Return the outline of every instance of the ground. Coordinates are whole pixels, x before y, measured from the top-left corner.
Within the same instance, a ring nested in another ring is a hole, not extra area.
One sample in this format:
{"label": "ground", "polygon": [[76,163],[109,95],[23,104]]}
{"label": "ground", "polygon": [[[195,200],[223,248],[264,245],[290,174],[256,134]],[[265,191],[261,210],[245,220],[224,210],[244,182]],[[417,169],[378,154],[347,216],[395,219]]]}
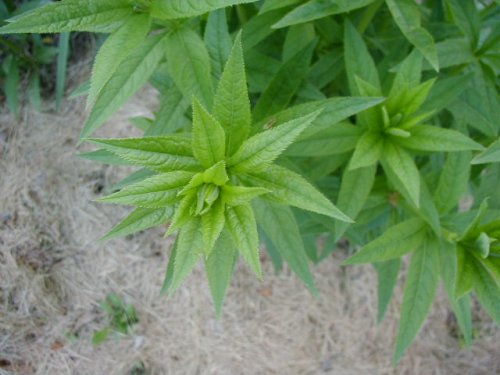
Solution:
{"label": "ground", "polygon": [[[456,326],[443,290],[439,291],[430,316],[414,344],[399,366],[393,368],[391,360],[404,278],[403,274],[385,321],[376,325],[376,274],[370,266],[340,267],[347,254],[341,249],[314,270],[321,297],[314,298],[289,270],[276,275],[269,260],[263,259],[264,281],[257,281],[243,264],[238,265],[227,297],[222,320],[216,320],[203,270],[200,266],[172,298],[159,295],[172,241],[164,238],[162,229],[150,230],[137,235],[102,243],[97,239],[127,213],[127,209],[93,202],[110,186],[126,175],[127,171],[82,160],[76,154],[89,146],[75,146],[86,114],[84,99],[67,100],[61,114],[40,114],[26,108],[19,122],[3,111],[0,120],[0,374],[75,375],[130,375],[135,374],[212,375],[426,374],[500,374],[499,342],[500,332],[478,307],[474,311],[476,341],[471,349],[461,348]],[[135,306],[140,320],[129,337],[109,340],[98,346],[91,344],[92,335],[110,322],[98,305],[112,292]],[[158,102],[152,89],[145,89],[111,120],[98,135],[112,137],[138,135],[126,119],[131,116],[150,114]]]}

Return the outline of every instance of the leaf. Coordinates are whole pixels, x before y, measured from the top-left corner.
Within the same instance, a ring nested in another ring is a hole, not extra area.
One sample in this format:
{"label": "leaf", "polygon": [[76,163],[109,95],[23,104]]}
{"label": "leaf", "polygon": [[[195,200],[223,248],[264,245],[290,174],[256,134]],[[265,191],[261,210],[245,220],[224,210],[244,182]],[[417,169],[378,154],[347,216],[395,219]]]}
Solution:
{"label": "leaf", "polygon": [[407,138],[399,137],[392,137],[392,140],[400,146],[413,150],[424,151],[447,152],[458,151],[481,150],[485,149],[482,145],[474,141],[465,135],[455,130],[440,128],[436,126],[426,125],[418,125],[410,130],[411,136]]}
{"label": "leaf", "polygon": [[95,345],[99,345],[105,341],[106,341],[108,337],[111,332],[111,329],[108,327],[96,332],[95,332],[92,338],[92,344]]}
{"label": "leaf", "polygon": [[258,0],[206,0],[202,1],[194,0],[156,0],[151,5],[151,12],[154,18],[167,19],[184,18],[198,16],[211,11],[222,8],[238,4],[245,4],[254,2]]}
{"label": "leaf", "polygon": [[228,230],[232,237],[237,248],[253,271],[258,278],[262,278],[262,273],[260,264],[259,243],[256,220],[251,206],[248,204],[229,207],[226,208],[226,221]]}
{"label": "leaf", "polygon": [[398,258],[383,262],[375,263],[374,264],[378,277],[378,304],[377,321],[379,324],[382,322],[390,302],[399,275],[401,260]]}
{"label": "leaf", "polygon": [[434,84],[420,110],[421,112],[432,111],[438,111],[447,107],[451,103],[465,90],[469,83],[471,78],[471,74],[460,75],[462,76],[449,77],[440,79]]}
{"label": "leaf", "polygon": [[227,155],[232,155],[241,145],[247,138],[251,129],[251,112],[244,66],[243,54],[241,43],[241,33],[237,36],[230,56],[225,67],[215,96],[213,113],[224,129],[226,136]]}
{"label": "leaf", "polygon": [[166,135],[174,133],[184,125],[189,122],[184,115],[191,104],[189,99],[185,98],[175,85],[162,94],[160,101],[160,108],[157,114],[156,114],[154,123],[149,127],[145,133],[145,136],[153,136]]}
{"label": "leaf", "polygon": [[499,139],[494,142],[484,151],[478,155],[472,160],[472,164],[477,164],[496,163],[500,162],[500,139]]}
{"label": "leaf", "polygon": [[396,185],[404,188],[412,202],[414,204],[418,207],[420,206],[420,173],[412,157],[402,148],[390,142],[385,142],[382,157],[384,170],[388,175],[389,180],[397,180]]}
{"label": "leaf", "polygon": [[299,88],[303,80],[307,75],[314,48],[316,44],[316,40],[314,40],[287,61],[283,63],[279,70],[274,76],[258,100],[253,112],[254,119],[258,121],[279,111],[285,109]]}
{"label": "leaf", "polygon": [[376,165],[382,155],[382,151],[384,147],[384,143],[383,139],[379,134],[372,132],[367,131],[360,137],[356,146],[354,153],[348,166],[349,170],[354,170],[360,168]]}
{"label": "leaf", "polygon": [[56,112],[59,112],[64,95],[66,84],[66,79],[68,63],[70,44],[70,33],[63,33],[59,36],[58,51],[57,63],[56,78]]}
{"label": "leaf", "polygon": [[475,269],[474,287],[478,300],[486,311],[497,324],[500,324],[500,293],[499,280],[495,280],[481,261],[474,258],[473,265]]}
{"label": "leaf", "polygon": [[[313,294],[317,295],[317,290],[311,273],[309,267],[308,260],[296,220],[290,208],[288,207],[257,199],[253,201],[253,206],[257,220],[258,225],[281,255],[285,259],[292,269],[306,285],[310,289]],[[286,233],[283,232],[283,228],[286,228]]]}
{"label": "leaf", "polygon": [[437,71],[439,71],[439,62],[436,48],[433,37],[428,31],[421,27],[421,16],[419,6],[412,0],[386,0],[386,3],[396,23],[410,43],[411,43],[420,51],[433,67]]}
{"label": "leaf", "polygon": [[[377,168],[376,164],[371,166],[354,170],[345,169],[342,178],[339,195],[337,201],[337,205],[339,209],[351,218],[356,219],[357,215],[361,212],[369,196],[374,184]],[[349,223],[345,222],[336,222],[335,224],[334,233],[335,239],[339,240],[342,237],[349,226]]]}
{"label": "leaf", "polygon": [[342,263],[348,265],[366,263],[381,262],[398,258],[419,248],[425,240],[425,235],[426,225],[420,218],[412,218],[391,227],[385,231],[383,235],[372,241],[366,245],[354,255]]}
{"label": "leaf", "polygon": [[407,349],[415,338],[430,310],[438,284],[440,271],[439,244],[437,240],[433,238],[427,238],[424,242],[422,247],[413,254],[409,268],[401,311],[400,327],[397,338],[394,356],[394,362],[398,363]]}
{"label": "leaf", "polygon": [[434,193],[434,200],[440,213],[446,213],[448,212],[458,205],[459,200],[466,191],[469,182],[471,153],[469,152],[457,152],[448,154],[444,166],[442,167],[438,183]]}
{"label": "leaf", "polygon": [[175,254],[174,271],[169,293],[170,295],[175,292],[194,267],[204,249],[203,237],[200,223],[201,219],[197,218],[191,218],[183,227],[179,234],[176,244]]}
{"label": "leaf", "polygon": [[115,73],[120,65],[139,44],[144,41],[149,31],[151,22],[149,14],[135,14],[128,17],[120,27],[106,39],[96,56],[92,71],[91,84],[87,100],[87,106],[89,107],[93,105],[104,86]]}
{"label": "leaf", "polygon": [[479,39],[480,27],[481,27],[479,13],[474,3],[470,1],[450,0],[446,0],[446,5],[452,16],[454,23],[471,42],[472,46],[476,47]]}
{"label": "leaf", "polygon": [[183,27],[173,31],[166,36],[164,46],[167,58],[167,63],[170,75],[178,88],[187,99],[196,96],[205,106],[210,107],[213,99],[213,90],[211,72],[211,62],[209,54],[203,41],[194,30]]}
{"label": "leaf", "polygon": [[352,10],[364,7],[375,1],[376,0],[338,0],[334,1],[312,0],[296,8],[290,12],[272,27],[276,28],[280,28],[312,21],[317,19],[326,17],[337,14],[349,12]]}
{"label": "leaf", "polygon": [[254,172],[262,170],[268,167],[317,117],[321,111],[317,111],[288,122],[266,131],[260,133],[252,137],[243,143],[233,156],[229,159],[228,166],[236,173]]}
{"label": "leaf", "polygon": [[193,133],[192,144],[194,155],[205,168],[209,168],[223,160],[225,156],[225,144],[226,140],[224,130],[217,120],[207,112],[196,98],[193,100]]}
{"label": "leaf", "polygon": [[225,64],[231,53],[232,41],[228,29],[226,13],[225,9],[219,9],[209,13],[207,23],[204,35],[204,41],[211,60],[212,71],[212,75],[216,82],[220,80]]}
{"label": "leaf", "polygon": [[131,53],[119,66],[114,74],[102,88],[81,134],[81,138],[87,138],[107,120],[132,96],[146,83],[164,56],[162,35],[157,35],[148,38],[134,50]]}
{"label": "leaf", "polygon": [[457,273],[456,280],[455,289],[454,293],[456,298],[461,298],[468,294],[472,290],[474,282],[474,275],[475,271],[474,266],[474,260],[462,246],[457,246]]}
{"label": "leaf", "polygon": [[128,0],[66,0],[60,2],[52,3],[25,13],[12,20],[12,23],[0,28],[0,34],[15,33],[55,33],[75,31],[104,32],[109,32],[117,23],[122,21],[132,14],[133,8]]}
{"label": "leaf", "polygon": [[218,199],[206,213],[202,215],[201,220],[202,229],[203,233],[204,249],[206,256],[209,256],[214,248],[216,242],[221,234],[225,224],[225,206],[222,200]]}
{"label": "leaf", "polygon": [[267,194],[263,198],[272,198],[280,203],[294,206],[306,210],[314,212],[347,222],[352,222],[352,220],[331,203],[325,196],[301,176],[285,168],[275,165],[271,165],[266,170],[259,173],[248,173],[248,181],[258,187],[266,188],[271,192]]}
{"label": "leaf", "polygon": [[18,62],[12,57],[6,59],[7,65],[7,76],[3,87],[6,97],[7,105],[10,111],[18,118],[20,114],[19,95],[20,75],[20,71]]}
{"label": "leaf", "polygon": [[223,231],[210,255],[205,261],[205,266],[217,316],[220,317],[224,298],[232,276],[237,258],[237,253],[229,235],[224,231]]}
{"label": "leaf", "polygon": [[173,212],[172,208],[168,207],[164,208],[137,208],[121,222],[100,239],[102,242],[116,237],[129,235],[149,228],[166,224],[171,216]]}
{"label": "leaf", "polygon": [[251,202],[251,200],[262,195],[266,194],[270,192],[270,190],[264,188],[258,187],[234,186],[226,184],[227,185],[222,186],[222,198],[227,206],[234,206],[245,205]]}
{"label": "leaf", "polygon": [[97,200],[102,202],[153,208],[165,207],[174,204],[178,199],[178,191],[189,182],[193,175],[193,172],[178,171],[159,174],[128,186],[118,192]]}
{"label": "leaf", "polygon": [[132,165],[143,166],[159,172],[168,172],[176,170],[182,170],[195,171],[199,170],[200,166],[197,160],[193,158],[191,148],[191,140],[185,137],[175,135],[172,136],[136,138],[118,139],[89,139],[88,141],[96,144],[122,158]]}

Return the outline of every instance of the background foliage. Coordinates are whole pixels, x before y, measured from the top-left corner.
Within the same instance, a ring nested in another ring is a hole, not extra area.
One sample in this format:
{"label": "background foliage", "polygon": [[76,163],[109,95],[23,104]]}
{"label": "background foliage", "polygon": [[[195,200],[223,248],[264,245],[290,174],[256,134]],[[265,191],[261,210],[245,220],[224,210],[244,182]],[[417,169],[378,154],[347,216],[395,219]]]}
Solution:
{"label": "background foliage", "polygon": [[[394,359],[399,361],[419,330],[429,310],[439,283],[443,282],[467,345],[472,341],[470,302],[473,294],[498,324],[500,294],[499,143],[498,134],[499,9],[497,1],[429,0],[419,4],[411,0],[252,1],[110,0],[64,0],[27,13],[0,29],[0,34],[88,31],[110,34],[96,57],[88,93],[89,116],[81,135],[86,140],[148,80],[161,92],[161,106],[154,119],[140,119],[135,122],[146,133],[144,138],[113,140],[91,139],[102,148],[83,157],[112,164],[131,164],[142,168],[114,188],[117,192],[102,200],[139,207],[108,234],[107,238],[170,222],[169,234],[180,230],[168,267],[164,290],[173,292],[199,259],[203,257],[217,310],[221,309],[223,298],[239,253],[259,276],[258,237],[263,241],[278,270],[284,259],[314,294],[316,289],[308,264],[326,259],[342,237],[361,248],[344,264],[373,263],[379,276],[379,321],[383,318],[405,256],[410,258]],[[466,207],[461,198],[471,196],[473,204]]]}

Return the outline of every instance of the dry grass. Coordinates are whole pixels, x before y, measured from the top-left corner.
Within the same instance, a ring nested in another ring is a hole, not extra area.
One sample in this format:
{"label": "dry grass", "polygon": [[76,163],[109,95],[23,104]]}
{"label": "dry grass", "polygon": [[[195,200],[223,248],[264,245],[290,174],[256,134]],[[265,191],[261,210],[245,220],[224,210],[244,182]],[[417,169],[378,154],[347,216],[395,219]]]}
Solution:
{"label": "dry grass", "polygon": [[[380,327],[375,324],[376,276],[371,267],[340,267],[339,263],[345,255],[340,251],[314,270],[322,298],[315,300],[288,270],[276,276],[269,261],[264,262],[265,282],[258,282],[243,265],[238,267],[228,295],[222,321],[215,320],[209,293],[202,268],[198,268],[176,295],[168,300],[159,296],[170,243],[156,230],[102,244],[95,240],[127,212],[121,207],[98,205],[92,201],[108,186],[124,176],[124,171],[87,162],[75,157],[75,143],[85,115],[83,101],[66,102],[65,111],[59,116],[26,112],[21,123],[15,123],[5,114],[0,119],[0,374],[79,375],[128,375],[136,363],[143,362],[149,374],[201,375],[310,374],[500,374],[499,342],[500,332],[480,311],[476,313],[477,339],[472,349],[462,349],[454,335],[456,331],[444,293],[440,292],[430,317],[416,342],[400,365],[394,369],[390,363],[401,294],[400,288],[384,323]],[[93,332],[106,326],[106,318],[97,307],[109,292],[115,292],[137,307],[140,321],[131,337],[107,342],[97,348],[90,343]],[[151,90],[145,90],[115,117],[101,134],[107,136],[130,135],[133,131],[125,119],[129,116],[147,112],[157,101]]]}

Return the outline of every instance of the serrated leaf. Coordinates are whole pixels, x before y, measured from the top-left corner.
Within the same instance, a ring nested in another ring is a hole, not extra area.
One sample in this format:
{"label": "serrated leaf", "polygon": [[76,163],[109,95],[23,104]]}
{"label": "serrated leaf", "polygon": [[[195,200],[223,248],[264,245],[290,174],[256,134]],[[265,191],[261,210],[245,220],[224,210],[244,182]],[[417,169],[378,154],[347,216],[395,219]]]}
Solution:
{"label": "serrated leaf", "polygon": [[240,33],[236,38],[231,54],[224,69],[214,100],[214,115],[219,121],[225,131],[226,139],[227,154],[232,155],[241,145],[245,141],[249,134],[251,129],[251,112],[246,79]]}
{"label": "serrated leaf", "polygon": [[410,130],[411,136],[407,138],[399,137],[393,137],[392,140],[400,146],[413,150],[424,151],[446,152],[457,151],[484,150],[483,146],[465,135],[455,130],[442,128],[436,126],[426,125],[418,125]]}
{"label": "serrated leaf", "polygon": [[[357,215],[361,212],[369,196],[375,181],[377,166],[373,165],[368,167],[351,170],[345,169],[344,173],[342,177],[341,185],[337,203],[339,209],[351,218],[356,219]],[[334,235],[337,240],[341,238],[349,226],[349,223],[345,222],[335,222]]]}
{"label": "serrated leaf", "polygon": [[209,257],[205,259],[205,266],[210,287],[211,292],[213,299],[217,316],[221,316],[223,301],[232,276],[237,258],[237,252],[232,242],[229,234],[223,231]]}
{"label": "serrated leaf", "polygon": [[[167,237],[171,235],[180,228],[181,228],[192,219],[195,217],[191,213],[192,207],[196,204],[197,196],[196,192],[188,192],[180,201],[178,205],[176,206],[174,214],[171,220],[170,225],[164,237]],[[198,224],[201,226],[201,223]]]}
{"label": "serrated leaf", "polygon": [[228,30],[227,18],[225,9],[220,9],[210,12],[204,34],[204,41],[211,60],[212,75],[217,83],[220,80],[225,64],[231,53],[232,40]]}
{"label": "serrated leaf", "polygon": [[440,261],[439,256],[439,244],[437,240],[433,238],[427,238],[424,242],[422,247],[415,251],[410,262],[409,270],[405,288],[403,301],[401,309],[401,316],[399,329],[394,356],[394,362],[398,363],[407,349],[415,338],[430,310],[438,286]]}
{"label": "serrated leaf", "polygon": [[437,71],[439,71],[439,62],[436,48],[433,37],[428,31],[421,27],[421,16],[419,6],[412,0],[386,0],[386,3],[396,23],[409,42],[411,43],[420,51],[433,67]]}
{"label": "serrated leaf", "polygon": [[205,106],[210,107],[213,100],[213,91],[210,56],[203,41],[196,32],[186,27],[182,27],[173,31],[166,36],[164,46],[167,58],[167,63],[170,75],[178,88],[186,98],[190,98],[195,95]]}
{"label": "serrated leaf", "polygon": [[247,204],[230,207],[227,207],[226,212],[226,221],[228,230],[232,237],[237,248],[253,271],[258,278],[262,278],[262,273],[260,264],[259,243],[256,220],[251,206],[247,202]]}
{"label": "serrated leaf", "polygon": [[280,28],[303,23],[337,14],[344,13],[366,6],[375,1],[376,0],[337,0],[333,2],[332,1],[316,0],[312,0],[296,8],[290,12],[272,27],[276,28]]}
{"label": "serrated leaf", "polygon": [[112,229],[104,236],[99,240],[104,241],[117,237],[129,235],[152,227],[166,224],[173,213],[173,209],[169,207],[155,209],[157,208],[140,208],[142,207],[136,209],[121,222]]}
{"label": "serrated leaf", "polygon": [[472,160],[472,164],[477,164],[496,163],[500,162],[500,139],[493,143],[484,151],[478,155]]}
{"label": "serrated leaf", "polygon": [[276,165],[271,165],[266,170],[259,173],[248,173],[248,179],[242,178],[257,187],[261,187],[269,190],[270,194],[266,194],[265,198],[273,199],[280,203],[294,206],[306,210],[314,212],[347,222],[353,221],[341,211],[317,189],[301,176],[283,167]]}
{"label": "serrated leaf", "polygon": [[206,0],[202,1],[196,0],[155,0],[151,6],[151,13],[155,18],[164,19],[170,19],[192,17],[200,15],[218,9],[238,4],[245,4],[254,2],[258,0]]}
{"label": "serrated leaf", "polygon": [[197,160],[193,158],[191,147],[191,140],[183,136],[172,136],[136,138],[118,139],[89,139],[89,141],[96,144],[122,158],[132,165],[142,166],[160,172],[168,172],[178,170],[197,171],[201,167]]}
{"label": "serrated leaf", "polygon": [[96,162],[101,163],[112,165],[128,165],[128,162],[111,152],[106,150],[96,150],[96,151],[85,153],[78,154],[78,157],[88,160]]}
{"label": "serrated leaf", "polygon": [[205,168],[209,168],[223,160],[225,156],[226,139],[224,130],[218,121],[201,105],[199,101],[195,98],[193,102],[193,136],[192,138],[194,155]]}
{"label": "serrated leaf", "polygon": [[271,129],[258,134],[244,142],[236,152],[229,160],[228,165],[234,172],[238,173],[253,172],[265,169],[314,121],[321,112],[320,110],[315,112],[288,122]]}
{"label": "serrated leaf", "polygon": [[380,324],[383,320],[393,294],[393,292],[397,282],[400,269],[401,260],[398,258],[383,262],[375,263],[374,264],[378,277],[378,286],[377,291],[378,299],[377,322]]}
{"label": "serrated leaf", "polygon": [[157,208],[169,206],[175,203],[178,199],[178,192],[183,187],[191,180],[193,173],[182,171],[174,171],[176,172],[162,173],[128,186],[118,192],[97,200],[101,202],[152,208]]}
{"label": "serrated leaf", "polygon": [[258,121],[279,111],[285,109],[299,88],[303,80],[307,75],[314,48],[316,44],[316,40],[314,40],[292,57],[281,65],[280,69],[274,76],[258,100],[253,112],[254,120]]}
{"label": "serrated leaf", "polygon": [[225,207],[224,202],[219,198],[206,213],[202,215],[201,220],[203,235],[204,247],[205,255],[209,256],[212,251],[214,247],[216,242],[221,234],[225,224]]}
{"label": "serrated leaf", "polygon": [[233,186],[227,184],[222,187],[222,198],[227,206],[234,206],[245,205],[251,202],[251,200],[259,196],[266,194],[270,192],[270,190],[260,187]]}
{"label": "serrated leaf", "polygon": [[396,185],[404,188],[412,202],[414,204],[418,207],[420,206],[420,173],[412,157],[402,148],[398,145],[395,145],[391,142],[385,142],[382,157],[382,164],[388,176],[389,180],[397,180]]}
{"label": "serrated leaf", "polygon": [[469,152],[448,153],[444,166],[442,167],[438,183],[434,193],[434,200],[440,213],[445,213],[457,206],[460,199],[466,191],[469,182],[471,153]]}
{"label": "serrated leaf", "polygon": [[398,258],[420,247],[426,238],[425,234],[426,226],[424,222],[418,218],[412,218],[391,227],[385,231],[383,235],[372,241],[366,245],[354,255],[342,263],[346,265],[365,263],[381,262]]}
{"label": "serrated leaf", "polygon": [[148,38],[135,49],[130,54],[117,68],[113,75],[102,88],[99,95],[97,96],[95,104],[85,124],[81,134],[81,138],[87,138],[107,120],[132,96],[146,83],[164,56],[162,35],[157,35]]}
{"label": "serrated leaf", "polygon": [[360,168],[372,166],[377,164],[382,154],[382,151],[384,147],[384,142],[382,137],[378,133],[368,131],[363,134],[359,139],[352,157],[348,167],[350,171]]}
{"label": "serrated leaf", "polygon": [[149,31],[151,21],[149,14],[135,14],[128,17],[120,28],[110,35],[103,44],[96,56],[92,71],[91,84],[87,100],[87,106],[89,107],[94,104],[102,89],[117,70],[120,65],[139,44],[144,41]]}
{"label": "serrated leaf", "polygon": [[[296,220],[290,208],[288,207],[256,199],[252,203],[257,220],[258,225],[275,247],[283,258],[287,261],[291,268],[316,296],[318,292],[309,268],[308,260]],[[283,232],[283,228],[286,228],[286,233]]]}
{"label": "serrated leaf", "polygon": [[192,270],[196,264],[200,256],[203,252],[204,247],[203,238],[201,227],[200,218],[193,218],[185,224],[180,232],[176,244],[174,270],[171,285],[169,289],[170,294],[174,293]]}
{"label": "serrated leaf", "polygon": [[0,29],[0,34],[15,33],[56,33],[74,31],[105,32],[109,32],[119,22],[121,22],[133,13],[133,8],[128,0],[65,0],[60,2],[52,3],[25,13],[17,17],[9,24]]}

